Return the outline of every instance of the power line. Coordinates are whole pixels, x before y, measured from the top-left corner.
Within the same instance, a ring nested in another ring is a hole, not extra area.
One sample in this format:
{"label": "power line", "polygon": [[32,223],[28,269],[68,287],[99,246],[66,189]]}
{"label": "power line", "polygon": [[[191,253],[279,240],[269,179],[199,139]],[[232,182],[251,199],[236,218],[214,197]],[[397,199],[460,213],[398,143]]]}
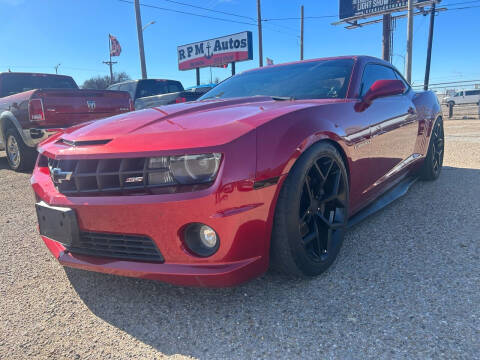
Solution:
{"label": "power line", "polygon": [[468,1],[453,3],[442,4],[442,6],[446,6],[461,5],[475,3],[479,3],[480,1],[480,0],[474,0],[472,1]]}
{"label": "power line", "polygon": [[[172,8],[166,8],[154,5],[142,3],[140,6],[157,9],[160,10],[167,11],[189,15],[198,17],[227,22],[247,25],[251,25],[256,26],[256,24],[235,20],[228,19],[216,17],[194,13],[184,11],[180,10],[170,9]],[[134,4],[134,2],[129,0],[117,0],[117,1],[125,3]]]}
{"label": "power line", "polygon": [[447,9],[448,11],[459,10],[463,10],[475,8],[480,8],[480,5],[476,6],[474,6],[460,7]]}
{"label": "power line", "polygon": [[[480,82],[480,80],[463,80],[465,81],[460,81],[446,82],[431,84],[432,86],[449,85],[456,84],[460,84],[473,83]],[[411,85],[414,87],[418,87],[423,85]],[[469,84],[472,85],[474,84]]]}
{"label": "power line", "polygon": [[251,20],[256,21],[256,19],[252,17],[236,14],[213,9],[199,6],[181,2],[180,1],[170,0],[162,0],[160,1],[165,1],[171,3],[177,4],[194,8],[211,12],[218,13],[225,15],[233,16],[247,19]]}
{"label": "power line", "polygon": [[[294,20],[301,20],[301,18],[299,17],[289,17],[287,18],[272,18],[262,19],[262,21],[275,21]],[[306,19],[317,19],[332,18],[336,18],[339,16],[335,15],[325,15],[323,16],[307,16],[303,18]]]}
{"label": "power line", "polygon": [[[184,14],[185,15],[189,15],[209,19],[221,21],[232,23],[236,23],[246,25],[253,26],[257,27],[257,24],[253,23],[235,20],[217,17],[206,15],[195,13],[179,10],[168,8],[163,7],[150,4],[141,3],[140,6],[166,11]],[[289,33],[284,32],[275,29],[269,28],[268,30],[292,36],[298,39],[298,36],[295,36]],[[117,1],[130,4],[134,4],[134,2],[130,0],[117,0]]]}

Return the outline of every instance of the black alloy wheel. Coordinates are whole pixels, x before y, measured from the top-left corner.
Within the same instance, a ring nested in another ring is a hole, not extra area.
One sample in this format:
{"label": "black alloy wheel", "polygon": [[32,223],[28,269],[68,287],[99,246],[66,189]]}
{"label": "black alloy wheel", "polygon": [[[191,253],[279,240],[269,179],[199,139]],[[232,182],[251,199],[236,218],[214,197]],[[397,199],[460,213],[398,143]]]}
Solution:
{"label": "black alloy wheel", "polygon": [[433,165],[432,165],[434,173],[439,173],[441,169],[443,164],[444,150],[444,137],[443,124],[439,120],[435,126],[432,136],[432,159]]}
{"label": "black alloy wheel", "polygon": [[334,158],[328,156],[324,156],[315,161],[305,177],[299,210],[299,231],[302,238],[302,243],[307,253],[313,261],[323,261],[327,260],[332,251],[336,248],[343,235],[343,228],[346,224],[346,215],[345,211],[347,206],[346,181],[342,173],[338,164]]}
{"label": "black alloy wheel", "polygon": [[444,134],[443,123],[442,119],[438,119],[435,124],[433,128],[430,140],[430,143],[427,155],[420,173],[420,178],[423,180],[434,180],[438,178],[440,174],[443,165],[444,151]]}
{"label": "black alloy wheel", "polygon": [[315,276],[325,271],[334,261],[341,247],[348,218],[349,189],[347,172],[341,156],[334,146],[326,142],[321,142],[314,145],[301,156],[290,171],[282,187],[276,207],[271,245],[271,267],[287,275],[300,276]]}

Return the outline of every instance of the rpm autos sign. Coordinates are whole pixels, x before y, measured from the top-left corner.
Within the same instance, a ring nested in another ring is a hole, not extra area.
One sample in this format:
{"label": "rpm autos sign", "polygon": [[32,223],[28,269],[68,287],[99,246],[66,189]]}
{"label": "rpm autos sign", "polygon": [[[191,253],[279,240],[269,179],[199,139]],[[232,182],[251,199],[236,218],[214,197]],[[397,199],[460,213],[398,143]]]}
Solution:
{"label": "rpm autos sign", "polygon": [[[342,20],[347,18],[351,18],[371,15],[373,16],[380,13],[385,13],[405,10],[408,5],[408,0],[340,0],[339,18]],[[431,3],[433,0],[414,0],[414,5],[419,5],[422,3]]]}
{"label": "rpm autos sign", "polygon": [[177,49],[179,70],[187,70],[197,68],[213,66],[219,66],[233,62],[249,60],[253,60],[252,39],[252,33],[249,31],[234,34],[218,38],[180,46]]}

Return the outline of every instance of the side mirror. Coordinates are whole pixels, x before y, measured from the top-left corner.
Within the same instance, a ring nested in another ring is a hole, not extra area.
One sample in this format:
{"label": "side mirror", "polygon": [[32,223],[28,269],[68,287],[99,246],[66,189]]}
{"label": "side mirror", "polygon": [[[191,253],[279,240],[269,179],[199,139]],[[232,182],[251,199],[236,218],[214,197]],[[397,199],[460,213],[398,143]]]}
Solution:
{"label": "side mirror", "polygon": [[396,95],[404,93],[406,89],[404,83],[399,80],[376,80],[373,84],[360,102],[356,104],[356,111],[363,111],[369,107],[375,99]]}

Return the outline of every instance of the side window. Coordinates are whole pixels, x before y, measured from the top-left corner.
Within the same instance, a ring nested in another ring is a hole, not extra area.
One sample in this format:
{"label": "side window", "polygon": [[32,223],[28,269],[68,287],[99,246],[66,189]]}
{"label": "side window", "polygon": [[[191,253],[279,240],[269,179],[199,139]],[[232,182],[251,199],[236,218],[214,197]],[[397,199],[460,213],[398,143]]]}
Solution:
{"label": "side window", "polygon": [[136,88],[138,83],[136,82],[129,82],[131,83],[127,83],[127,87],[125,91],[128,91],[130,94],[131,98],[134,102],[135,98],[135,96]]}
{"label": "side window", "polygon": [[398,80],[402,81],[402,82],[404,85],[406,90],[404,91],[407,92],[410,87],[410,86],[406,80],[405,80],[401,74],[394,70],[394,72]]}
{"label": "side window", "polygon": [[472,90],[470,91],[466,91],[466,94],[467,96],[478,95],[480,94],[480,90]]}
{"label": "side window", "polygon": [[397,77],[392,69],[388,67],[380,65],[374,64],[369,64],[365,67],[362,79],[361,89],[360,93],[362,98],[366,94],[372,85],[378,80],[397,80]]}

